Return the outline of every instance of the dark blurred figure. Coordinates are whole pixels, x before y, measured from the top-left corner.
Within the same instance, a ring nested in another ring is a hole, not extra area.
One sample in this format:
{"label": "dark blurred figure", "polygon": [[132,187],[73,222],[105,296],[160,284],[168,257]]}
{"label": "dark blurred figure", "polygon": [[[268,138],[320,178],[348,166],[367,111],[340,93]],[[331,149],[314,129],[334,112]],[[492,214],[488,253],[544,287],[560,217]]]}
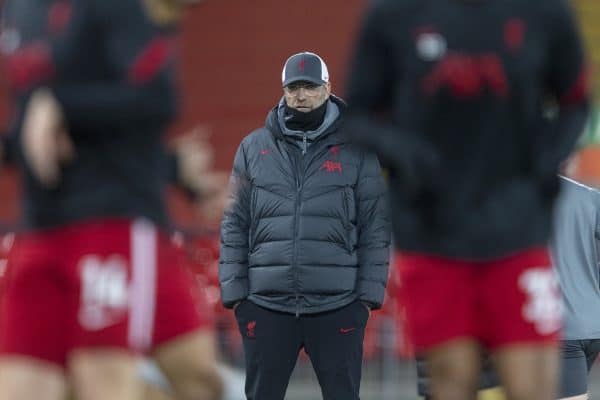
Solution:
{"label": "dark blurred figure", "polygon": [[[584,125],[588,111],[588,86],[581,41],[567,0],[524,1],[520,0],[374,0],[363,21],[348,86],[350,113],[347,126],[357,141],[376,151],[384,165],[389,167],[395,240],[402,286],[400,297],[406,312],[409,334],[418,352],[429,361],[434,399],[474,399],[483,346],[491,352],[509,399],[518,400],[554,399],[558,364],[557,337],[561,325],[558,289],[546,246],[551,226],[553,204],[559,189],[556,173],[559,163],[570,153]],[[553,118],[543,116],[547,103],[555,107]]]}
{"label": "dark blurred figure", "polygon": [[0,399],[34,400],[63,400],[68,378],[78,399],[128,400],[140,397],[134,354],[151,351],[181,400],[218,399],[222,384],[216,372],[213,335],[203,311],[197,307],[192,278],[178,263],[178,257],[165,231],[168,225],[163,197],[171,164],[162,143],[162,135],[175,113],[173,30],[182,6],[178,0],[4,0],[0,42],[17,110],[12,143],[16,160],[24,175],[25,231],[19,235],[9,257],[0,320]]}

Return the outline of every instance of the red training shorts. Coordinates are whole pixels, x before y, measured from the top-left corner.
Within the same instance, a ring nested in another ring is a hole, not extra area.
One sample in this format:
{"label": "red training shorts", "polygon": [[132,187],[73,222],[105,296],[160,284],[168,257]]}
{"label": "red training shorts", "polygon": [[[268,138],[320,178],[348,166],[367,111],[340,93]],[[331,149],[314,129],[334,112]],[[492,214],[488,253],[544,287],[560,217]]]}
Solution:
{"label": "red training shorts", "polygon": [[9,256],[0,311],[0,353],[22,355],[52,362],[64,366],[69,352],[77,348],[117,347],[144,353],[175,337],[209,325],[208,311],[201,307],[198,290],[191,274],[181,266],[180,255],[172,245],[168,237],[159,232],[153,224],[145,220],[104,220],[73,224],[65,227],[29,233],[18,236]]}
{"label": "red training shorts", "polygon": [[397,253],[395,264],[400,276],[399,303],[405,314],[407,334],[417,352],[422,352],[454,339],[466,337],[477,339],[490,349],[518,343],[544,343],[557,341],[560,327],[562,306],[557,280],[546,248],[533,248],[503,258],[481,262],[471,262],[415,253]]}

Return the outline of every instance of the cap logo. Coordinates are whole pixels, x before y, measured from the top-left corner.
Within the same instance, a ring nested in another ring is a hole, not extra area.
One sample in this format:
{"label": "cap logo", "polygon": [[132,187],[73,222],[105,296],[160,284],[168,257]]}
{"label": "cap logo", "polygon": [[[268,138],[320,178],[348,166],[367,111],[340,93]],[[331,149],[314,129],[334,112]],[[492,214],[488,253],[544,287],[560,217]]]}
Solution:
{"label": "cap logo", "polygon": [[329,76],[327,67],[322,59],[316,54],[309,52],[302,52],[289,57],[286,61],[283,68],[281,77],[282,83],[286,86],[293,82],[301,80],[305,81],[309,81],[319,85],[329,82]]}

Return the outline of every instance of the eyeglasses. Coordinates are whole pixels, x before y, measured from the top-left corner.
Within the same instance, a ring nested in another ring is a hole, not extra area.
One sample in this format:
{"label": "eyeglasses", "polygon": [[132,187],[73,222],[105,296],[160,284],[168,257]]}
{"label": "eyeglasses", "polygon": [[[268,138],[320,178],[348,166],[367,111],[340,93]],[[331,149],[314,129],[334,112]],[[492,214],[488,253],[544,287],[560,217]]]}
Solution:
{"label": "eyeglasses", "polygon": [[300,89],[304,89],[304,95],[308,97],[314,97],[318,95],[321,91],[321,85],[314,84],[310,83],[292,83],[285,87],[284,88],[284,92],[289,96],[293,97],[297,97],[300,93]]}

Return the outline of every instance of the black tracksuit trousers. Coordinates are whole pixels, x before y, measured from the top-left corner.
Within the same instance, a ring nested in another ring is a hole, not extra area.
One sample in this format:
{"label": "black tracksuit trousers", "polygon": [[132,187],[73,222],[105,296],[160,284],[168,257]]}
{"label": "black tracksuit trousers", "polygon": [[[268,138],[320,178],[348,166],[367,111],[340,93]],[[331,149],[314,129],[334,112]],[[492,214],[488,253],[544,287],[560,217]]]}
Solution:
{"label": "black tracksuit trousers", "polygon": [[273,311],[256,305],[250,301],[244,301],[236,308],[235,313],[243,340],[246,369],[245,391],[248,400],[283,400],[293,370],[300,351],[303,347],[310,359],[316,374],[324,400],[359,400],[364,332],[369,313],[365,305],[357,301],[339,309],[322,313],[296,316],[292,314]]}

